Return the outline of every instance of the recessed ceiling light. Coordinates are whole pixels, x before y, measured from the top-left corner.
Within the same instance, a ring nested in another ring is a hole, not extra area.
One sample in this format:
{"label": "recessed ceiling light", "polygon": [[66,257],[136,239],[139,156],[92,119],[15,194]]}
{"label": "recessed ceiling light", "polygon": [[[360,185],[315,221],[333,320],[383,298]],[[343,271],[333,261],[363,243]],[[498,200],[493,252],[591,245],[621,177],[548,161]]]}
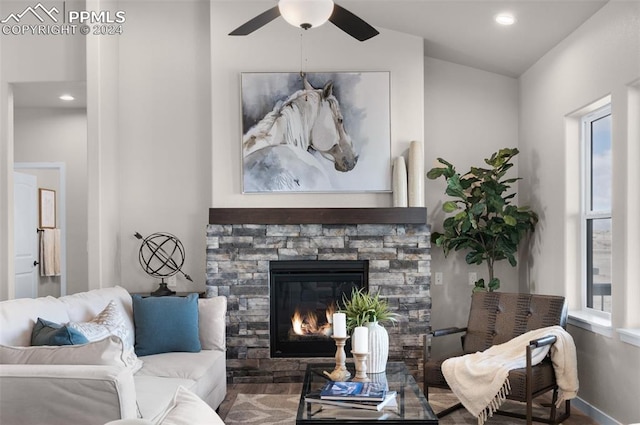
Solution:
{"label": "recessed ceiling light", "polygon": [[59,96],[59,100],[60,99],[64,101],[71,101],[75,99],[72,95],[66,94],[62,94],[64,95]]}
{"label": "recessed ceiling light", "polygon": [[500,14],[495,17],[495,21],[499,24],[507,26],[514,24],[516,21],[515,17],[512,15],[507,13],[503,13],[501,14]]}

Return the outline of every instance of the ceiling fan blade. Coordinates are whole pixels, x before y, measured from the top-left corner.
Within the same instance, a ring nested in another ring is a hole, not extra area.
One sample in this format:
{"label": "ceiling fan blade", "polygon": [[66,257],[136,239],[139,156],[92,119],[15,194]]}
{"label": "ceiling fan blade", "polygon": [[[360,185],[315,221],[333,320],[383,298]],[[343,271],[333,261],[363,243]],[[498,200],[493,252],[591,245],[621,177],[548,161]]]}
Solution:
{"label": "ceiling fan blade", "polygon": [[234,30],[228,35],[240,35],[242,36],[247,35],[255,31],[280,16],[278,6],[274,6],[274,7],[260,14]]}
{"label": "ceiling fan blade", "polygon": [[351,12],[342,7],[337,4],[334,4],[334,9],[332,14],[329,19],[332,23],[342,30],[360,41],[365,41],[379,34],[377,30],[366,22]]}

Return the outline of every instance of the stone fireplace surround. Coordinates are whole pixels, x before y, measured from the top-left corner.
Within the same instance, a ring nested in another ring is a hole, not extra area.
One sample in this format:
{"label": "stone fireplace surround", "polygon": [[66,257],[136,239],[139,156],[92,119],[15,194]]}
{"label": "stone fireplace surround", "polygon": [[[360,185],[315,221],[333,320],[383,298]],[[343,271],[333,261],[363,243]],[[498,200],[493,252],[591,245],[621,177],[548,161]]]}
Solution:
{"label": "stone fireplace surround", "polygon": [[308,362],[333,362],[334,358],[270,358],[269,314],[269,261],[284,260],[369,260],[369,290],[379,292],[399,315],[398,324],[386,326],[390,341],[389,360],[403,360],[418,381],[422,376],[423,337],[429,328],[431,307],[430,288],[430,230],[426,222],[426,209],[421,207],[406,208],[211,208],[206,232],[207,242],[206,256],[207,296],[225,295],[228,299],[227,338],[227,378],[229,383],[256,383],[301,382]]}

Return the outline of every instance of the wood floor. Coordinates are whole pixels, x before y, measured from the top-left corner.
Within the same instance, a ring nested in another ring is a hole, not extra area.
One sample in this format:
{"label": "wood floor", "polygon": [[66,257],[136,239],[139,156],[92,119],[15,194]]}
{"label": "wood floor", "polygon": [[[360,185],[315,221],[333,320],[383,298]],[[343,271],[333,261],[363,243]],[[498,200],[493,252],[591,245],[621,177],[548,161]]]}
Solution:
{"label": "wood floor", "polygon": [[[285,383],[281,384],[229,384],[226,398],[220,406],[218,412],[220,417],[224,420],[232,406],[238,394],[300,394],[302,387],[301,383]],[[571,416],[561,424],[565,425],[598,425],[598,423],[586,416],[572,405],[571,412]],[[514,420],[514,423],[520,424],[525,422]],[[490,425],[490,420],[487,424]]]}

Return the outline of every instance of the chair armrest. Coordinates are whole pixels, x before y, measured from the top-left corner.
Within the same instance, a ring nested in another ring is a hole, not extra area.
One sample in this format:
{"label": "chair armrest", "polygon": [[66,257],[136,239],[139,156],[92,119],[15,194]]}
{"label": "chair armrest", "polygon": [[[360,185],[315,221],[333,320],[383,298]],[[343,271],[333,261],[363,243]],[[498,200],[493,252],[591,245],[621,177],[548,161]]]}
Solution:
{"label": "chair armrest", "polygon": [[432,347],[431,339],[434,337],[439,337],[449,335],[466,332],[468,327],[459,328],[461,327],[450,327],[448,328],[444,328],[431,331],[425,334],[424,341],[424,354],[423,359],[425,363],[431,358],[431,345]]}
{"label": "chair armrest", "polygon": [[530,341],[529,344],[533,348],[541,347],[543,346],[550,345],[556,342],[557,338],[557,337],[552,335],[548,335],[548,336],[543,337],[533,340]]}
{"label": "chair armrest", "polygon": [[431,331],[430,333],[433,337],[437,337],[449,335],[467,331],[466,327],[462,328],[456,327],[448,327],[450,328],[445,328]]}

